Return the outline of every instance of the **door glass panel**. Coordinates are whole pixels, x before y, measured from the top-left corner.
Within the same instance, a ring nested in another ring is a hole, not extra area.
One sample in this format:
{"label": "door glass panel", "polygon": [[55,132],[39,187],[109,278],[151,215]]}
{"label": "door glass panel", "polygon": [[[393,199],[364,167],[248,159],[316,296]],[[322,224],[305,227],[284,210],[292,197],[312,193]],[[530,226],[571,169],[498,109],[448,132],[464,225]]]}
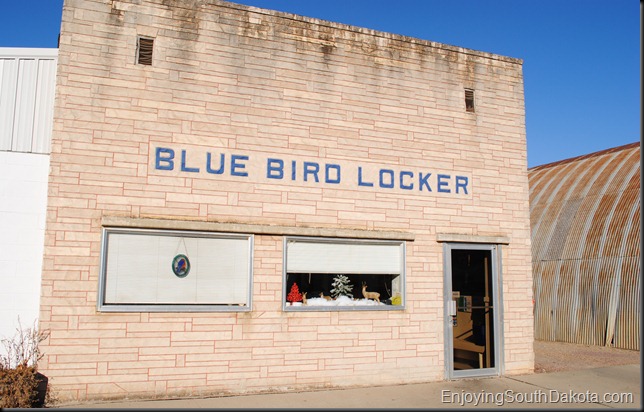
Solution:
{"label": "door glass panel", "polygon": [[493,299],[491,255],[491,250],[452,249],[451,253],[452,297],[456,306],[456,315],[452,317],[453,347],[453,370],[465,370],[491,368],[495,368],[494,350]]}

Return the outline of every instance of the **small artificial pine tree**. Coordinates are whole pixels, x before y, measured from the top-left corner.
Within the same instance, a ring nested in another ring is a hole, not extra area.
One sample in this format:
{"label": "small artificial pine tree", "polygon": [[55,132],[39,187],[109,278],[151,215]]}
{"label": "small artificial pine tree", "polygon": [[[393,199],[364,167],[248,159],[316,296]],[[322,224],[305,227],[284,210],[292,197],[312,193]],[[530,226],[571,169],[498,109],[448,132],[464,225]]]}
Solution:
{"label": "small artificial pine tree", "polygon": [[337,275],[333,280],[331,294],[334,299],[339,296],[344,295],[353,298],[351,292],[353,288],[347,276],[343,275]]}
{"label": "small artificial pine tree", "polygon": [[298,302],[302,300],[302,295],[299,291],[299,288],[296,282],[292,286],[290,291],[286,298],[291,304],[294,302]]}

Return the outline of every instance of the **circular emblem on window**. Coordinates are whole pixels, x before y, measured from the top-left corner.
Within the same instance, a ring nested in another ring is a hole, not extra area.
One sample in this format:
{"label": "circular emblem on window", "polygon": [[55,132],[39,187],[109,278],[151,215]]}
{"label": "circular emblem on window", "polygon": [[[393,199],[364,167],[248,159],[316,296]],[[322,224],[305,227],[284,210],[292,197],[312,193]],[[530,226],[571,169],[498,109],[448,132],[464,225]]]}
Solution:
{"label": "circular emblem on window", "polygon": [[175,256],[172,262],[172,268],[173,272],[177,277],[182,278],[186,277],[190,270],[190,262],[187,256],[182,254],[178,254],[180,255]]}

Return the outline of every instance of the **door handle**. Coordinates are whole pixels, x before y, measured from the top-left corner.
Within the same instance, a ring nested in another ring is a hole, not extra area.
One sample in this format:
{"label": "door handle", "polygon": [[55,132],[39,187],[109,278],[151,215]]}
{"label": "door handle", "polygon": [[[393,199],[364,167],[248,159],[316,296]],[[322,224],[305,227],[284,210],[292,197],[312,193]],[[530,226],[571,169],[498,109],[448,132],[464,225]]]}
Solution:
{"label": "door handle", "polygon": [[449,310],[449,315],[453,317],[457,315],[457,307],[455,299],[450,301]]}
{"label": "door handle", "polygon": [[456,301],[452,299],[449,303],[449,313],[451,318],[448,322],[453,326],[457,326],[457,308]]}

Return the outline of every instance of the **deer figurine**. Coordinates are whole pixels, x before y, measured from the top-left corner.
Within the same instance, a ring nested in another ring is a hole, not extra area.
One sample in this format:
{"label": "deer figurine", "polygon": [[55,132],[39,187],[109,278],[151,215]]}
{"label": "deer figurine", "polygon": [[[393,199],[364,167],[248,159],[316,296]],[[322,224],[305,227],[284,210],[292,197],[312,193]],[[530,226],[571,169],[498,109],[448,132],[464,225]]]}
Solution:
{"label": "deer figurine", "polygon": [[307,305],[307,292],[303,292],[302,295],[302,305]]}
{"label": "deer figurine", "polygon": [[333,300],[333,298],[329,296],[324,295],[322,291],[320,294],[320,298],[324,298],[325,300],[329,301]]}
{"label": "deer figurine", "polygon": [[380,303],[379,296],[381,295],[377,292],[369,292],[366,290],[367,288],[366,282],[362,282],[362,293],[364,298],[367,299],[373,299],[377,302]]}

